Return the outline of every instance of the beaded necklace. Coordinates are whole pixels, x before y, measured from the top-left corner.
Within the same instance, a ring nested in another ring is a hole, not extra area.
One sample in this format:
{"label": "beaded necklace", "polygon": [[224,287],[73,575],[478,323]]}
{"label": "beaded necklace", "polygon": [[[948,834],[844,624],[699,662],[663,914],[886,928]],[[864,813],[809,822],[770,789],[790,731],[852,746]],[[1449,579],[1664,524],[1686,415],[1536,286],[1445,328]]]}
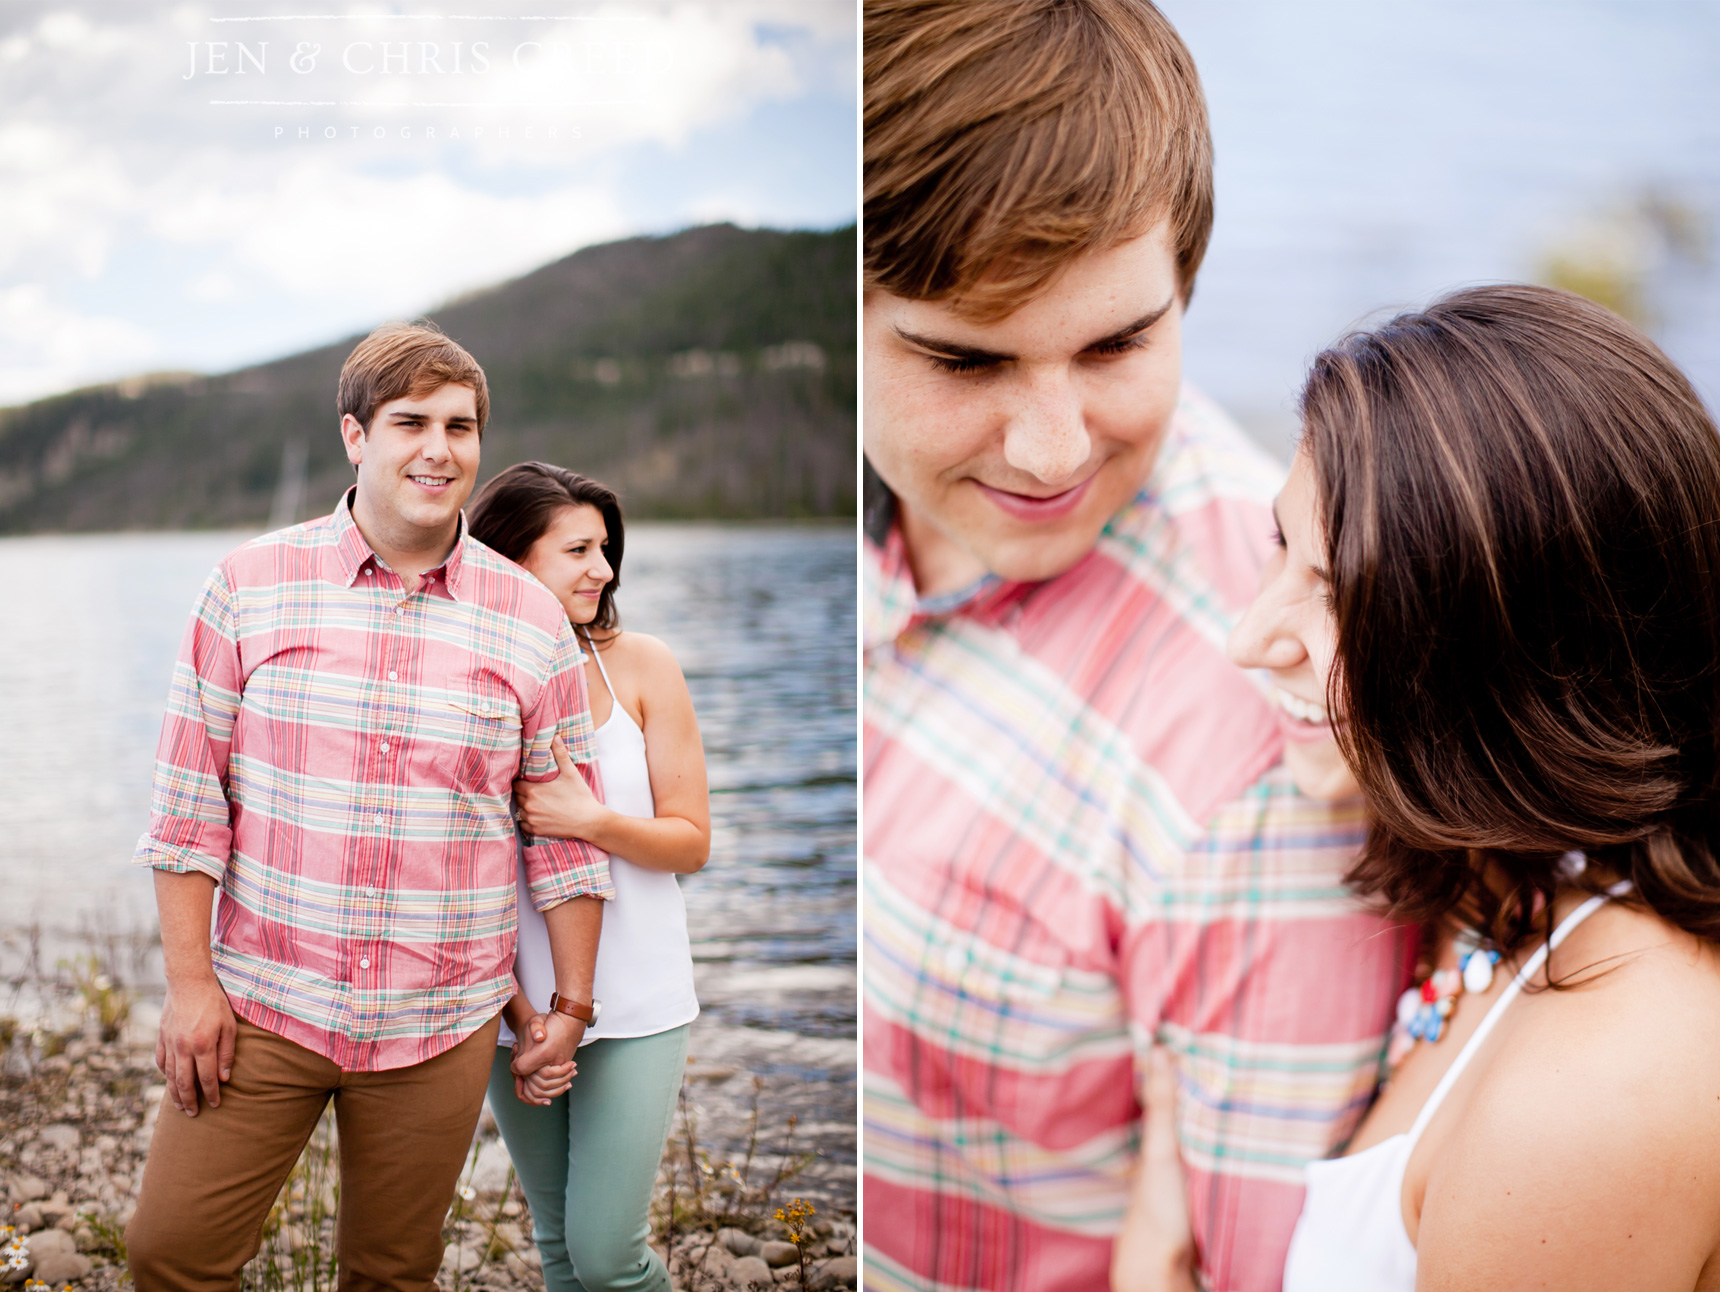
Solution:
{"label": "beaded necklace", "polygon": [[1476,994],[1487,991],[1493,980],[1494,968],[1501,957],[1496,950],[1483,947],[1480,932],[1465,928],[1455,936],[1454,945],[1458,955],[1458,967],[1433,971],[1419,986],[1408,988],[1399,998],[1396,1017],[1385,1058],[1388,1072],[1395,1071],[1413,1050],[1418,1041],[1437,1042],[1445,1032],[1447,1021],[1454,1008],[1457,996],[1466,991]]}

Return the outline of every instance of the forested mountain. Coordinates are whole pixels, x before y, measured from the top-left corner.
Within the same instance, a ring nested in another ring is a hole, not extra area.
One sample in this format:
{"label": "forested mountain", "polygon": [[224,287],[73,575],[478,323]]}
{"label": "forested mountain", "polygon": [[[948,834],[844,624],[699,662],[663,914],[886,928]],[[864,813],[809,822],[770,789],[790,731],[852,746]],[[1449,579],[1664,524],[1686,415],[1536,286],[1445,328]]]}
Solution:
{"label": "forested mountain", "polygon": [[[852,515],[855,503],[855,231],[783,232],[716,225],[587,248],[511,282],[451,302],[428,316],[473,353],[488,373],[492,410],[482,449],[485,477],[518,460],[537,458],[570,466],[620,488],[631,516],[743,518]],[[352,478],[336,430],[335,379],[355,338],[220,376],[155,375],[73,392],[0,412],[0,532],[148,529],[285,523],[325,512]]]}

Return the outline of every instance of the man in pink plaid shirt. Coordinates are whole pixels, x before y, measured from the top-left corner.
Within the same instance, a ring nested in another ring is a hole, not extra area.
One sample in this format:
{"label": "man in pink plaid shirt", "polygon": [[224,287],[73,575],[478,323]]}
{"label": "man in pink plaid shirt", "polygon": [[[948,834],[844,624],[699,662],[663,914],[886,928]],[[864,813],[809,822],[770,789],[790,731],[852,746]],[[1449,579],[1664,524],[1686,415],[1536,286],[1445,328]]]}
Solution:
{"label": "man in pink plaid shirt", "polygon": [[[1285,747],[1312,728],[1224,657],[1224,638],[1266,565],[1279,470],[1181,379],[1180,327],[1212,224],[1211,148],[1202,93],[1188,49],[1148,0],[867,0],[865,7],[865,447],[869,468],[864,585],[864,1259],[871,1292],[1156,1292],[1190,1286],[1195,1258],[1209,1289],[1276,1292],[1302,1193],[1302,1167],[1347,1136],[1370,1098],[1396,994],[1408,976],[1409,938],[1359,907],[1342,884],[1364,827],[1359,802],[1322,803],[1300,796],[1284,770]],[[1170,1104],[1188,1187],[1188,1223],[1160,1233],[1139,1161],[1143,1106],[1155,1090]],[[1174,1085],[1146,1079],[1172,1055]]]}
{"label": "man in pink plaid shirt", "polygon": [[[331,516],[259,538],[229,554],[211,574],[185,633],[158,752],[150,826],[136,860],[154,869],[168,989],[157,1049],[171,1104],[156,1123],[138,1208],[127,1232],[130,1271],[139,1289],[236,1288],[270,1208],[331,1097],[341,1136],[340,1258],[342,1287],[433,1289],[443,1254],[441,1231],[489,1080],[500,1008],[515,992],[516,836],[510,810],[514,779],[552,780],[556,735],[598,793],[580,649],[558,600],[528,574],[466,535],[461,509],[475,482],[489,397],[482,369],[460,346],[430,327],[382,327],[354,349],[340,376],[341,436],[358,478]],[[517,1071],[569,1060],[593,1015],[591,987],[603,901],[612,895],[606,854],[579,840],[539,840],[524,850],[533,896],[549,922],[560,1007],[537,1017]]]}

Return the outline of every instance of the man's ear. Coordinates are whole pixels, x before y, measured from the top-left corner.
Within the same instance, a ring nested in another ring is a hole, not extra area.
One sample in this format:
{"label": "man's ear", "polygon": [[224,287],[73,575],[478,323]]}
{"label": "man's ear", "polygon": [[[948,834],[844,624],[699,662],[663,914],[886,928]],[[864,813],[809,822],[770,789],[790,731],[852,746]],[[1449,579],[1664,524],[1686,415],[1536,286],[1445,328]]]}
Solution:
{"label": "man's ear", "polygon": [[364,426],[352,414],[344,414],[341,419],[340,432],[349,462],[356,468],[361,464],[366,434]]}

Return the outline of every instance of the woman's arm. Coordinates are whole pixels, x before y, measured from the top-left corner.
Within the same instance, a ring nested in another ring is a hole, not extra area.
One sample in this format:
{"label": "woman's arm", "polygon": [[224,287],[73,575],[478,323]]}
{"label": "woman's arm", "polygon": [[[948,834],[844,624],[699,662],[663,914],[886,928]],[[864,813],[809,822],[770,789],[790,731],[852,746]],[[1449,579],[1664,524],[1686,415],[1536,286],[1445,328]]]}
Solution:
{"label": "woman's arm", "polygon": [[1186,1181],[1177,1141],[1175,1117],[1177,1086],[1174,1064],[1163,1046],[1155,1046],[1150,1063],[1143,1117],[1142,1140],[1125,1221],[1114,1246],[1110,1278],[1111,1292],[1196,1292],[1198,1256],[1186,1199]]}
{"label": "woman's arm", "polygon": [[600,804],[576,772],[559,740],[553,747],[562,775],[549,782],[515,782],[520,818],[531,834],[548,838],[581,838],[640,867],[676,873],[696,873],[708,859],[710,838],[708,787],[701,739],[688,688],[678,663],[665,645],[653,637],[629,633],[626,657],[610,666],[618,678],[624,667],[640,693],[648,770],[656,814],[650,818],[626,816]]}

